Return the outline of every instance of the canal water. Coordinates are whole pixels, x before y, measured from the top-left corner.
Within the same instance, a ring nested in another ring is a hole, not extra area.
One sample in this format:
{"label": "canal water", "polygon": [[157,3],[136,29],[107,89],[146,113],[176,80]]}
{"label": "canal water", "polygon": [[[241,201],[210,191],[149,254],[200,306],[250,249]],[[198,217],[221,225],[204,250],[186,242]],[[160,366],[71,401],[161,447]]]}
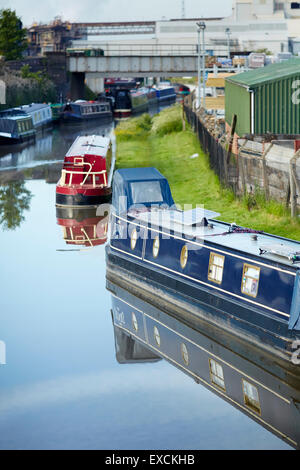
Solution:
{"label": "canal water", "polygon": [[[51,167],[51,163],[60,161],[78,133],[87,130],[70,128],[56,129],[40,136],[35,145],[21,149],[11,149],[2,152],[0,176],[8,175],[0,188],[0,248],[1,252],[0,285],[0,344],[6,346],[6,365],[0,365],[0,449],[289,449],[289,446],[236,409],[165,361],[121,364],[116,359],[115,341],[111,315],[111,295],[106,289],[105,242],[93,247],[66,242],[72,237],[63,222],[62,213],[58,222],[55,204],[55,183],[42,173],[38,179],[13,180],[21,170],[27,176],[29,170],[42,163]],[[99,133],[110,131],[98,128]],[[89,134],[98,130],[91,127]]]}

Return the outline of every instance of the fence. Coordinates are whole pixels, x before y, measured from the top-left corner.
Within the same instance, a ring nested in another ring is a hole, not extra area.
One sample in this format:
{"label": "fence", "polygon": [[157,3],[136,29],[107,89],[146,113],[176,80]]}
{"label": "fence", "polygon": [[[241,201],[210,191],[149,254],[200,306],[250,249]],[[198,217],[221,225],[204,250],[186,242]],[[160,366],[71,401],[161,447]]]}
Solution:
{"label": "fence", "polygon": [[232,153],[232,143],[225,131],[225,127],[216,124],[210,125],[209,118],[201,112],[193,110],[192,99],[186,99],[184,105],[184,111],[187,120],[197,135],[204,151],[208,154],[210,166],[218,176],[220,181],[223,185],[231,188],[237,196],[247,193],[254,193],[260,190],[267,200],[273,199],[291,208],[291,216],[297,216],[297,208],[300,202],[300,150],[298,150],[300,136],[273,136],[267,140],[265,136],[251,136],[237,141],[237,153]]}
{"label": "fence", "polygon": [[218,176],[222,184],[230,187],[236,194],[238,191],[238,181],[239,177],[238,170],[238,166],[236,163],[236,159],[226,147],[227,141],[221,131],[217,130],[215,136],[211,133],[201,119],[199,114],[192,110],[192,108],[185,103],[184,106],[184,110],[187,120],[197,135],[203,149],[209,155],[210,166]]}

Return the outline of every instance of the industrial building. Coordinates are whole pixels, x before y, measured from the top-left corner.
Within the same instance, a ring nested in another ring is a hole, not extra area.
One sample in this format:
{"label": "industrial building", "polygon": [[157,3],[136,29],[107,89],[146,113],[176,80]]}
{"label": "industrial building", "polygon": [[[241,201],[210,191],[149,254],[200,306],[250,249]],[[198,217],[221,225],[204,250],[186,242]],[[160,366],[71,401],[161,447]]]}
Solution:
{"label": "industrial building", "polygon": [[296,58],[282,63],[272,64],[265,67],[231,76],[226,79],[225,90],[225,117],[227,129],[231,126],[233,116],[237,115],[237,122],[235,131],[237,136],[241,137],[246,134],[300,134],[300,59]]}

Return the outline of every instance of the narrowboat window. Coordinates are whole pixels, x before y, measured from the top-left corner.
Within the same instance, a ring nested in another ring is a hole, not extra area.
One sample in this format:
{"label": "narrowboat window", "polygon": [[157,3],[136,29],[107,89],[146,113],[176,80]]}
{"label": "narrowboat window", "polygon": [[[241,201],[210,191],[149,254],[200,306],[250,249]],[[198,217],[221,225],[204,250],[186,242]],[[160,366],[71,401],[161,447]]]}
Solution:
{"label": "narrowboat window", "polygon": [[157,327],[155,325],[154,327],[154,338],[156,343],[159,348],[161,344],[161,342],[160,334]]}
{"label": "narrowboat window", "polygon": [[186,245],[185,244],[182,248],[180,258],[180,263],[183,270],[186,266],[188,259],[188,249]]}
{"label": "narrowboat window", "polygon": [[138,236],[137,233],[136,229],[134,229],[131,234],[131,249],[134,250],[136,246]]}
{"label": "narrowboat window", "polygon": [[225,257],[221,255],[214,253],[210,253],[210,257],[208,275],[208,279],[219,284],[223,283],[222,282],[224,266]]}
{"label": "narrowboat window", "polygon": [[137,333],[138,329],[138,324],[136,316],[134,312],[132,312],[132,322],[133,328]]}
{"label": "narrowboat window", "polygon": [[242,281],[242,285],[241,289],[242,293],[250,296],[255,297],[257,296],[259,283],[260,272],[260,268],[258,267],[247,264],[244,264]]}
{"label": "narrowboat window", "polygon": [[133,204],[152,203],[163,202],[163,198],[161,190],[161,186],[159,181],[151,181],[146,183],[144,182],[136,182],[130,183],[131,190],[133,203]]}
{"label": "narrowboat window", "polygon": [[181,353],[183,361],[187,366],[189,363],[189,356],[187,348],[185,344],[183,342],[181,345]]}
{"label": "narrowboat window", "polygon": [[250,408],[254,411],[259,414],[261,414],[261,410],[258,392],[257,387],[256,387],[245,380],[243,378],[242,382],[243,390],[244,402],[246,406]]}
{"label": "narrowboat window", "polygon": [[225,392],[225,385],[223,369],[221,365],[214,360],[213,359],[209,359],[210,374],[212,383],[223,389]]}
{"label": "narrowboat window", "polygon": [[159,238],[157,235],[154,239],[153,244],[153,248],[152,250],[154,259],[155,257],[156,259],[159,253],[160,243]]}

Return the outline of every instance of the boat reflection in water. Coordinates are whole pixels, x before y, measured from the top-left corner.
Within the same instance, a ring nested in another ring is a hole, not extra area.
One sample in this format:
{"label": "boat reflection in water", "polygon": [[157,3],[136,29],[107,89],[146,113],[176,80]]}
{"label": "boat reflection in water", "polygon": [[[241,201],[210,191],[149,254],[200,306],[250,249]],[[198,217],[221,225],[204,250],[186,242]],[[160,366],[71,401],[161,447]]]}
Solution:
{"label": "boat reflection in water", "polygon": [[112,320],[114,329],[117,360],[122,363],[143,362],[164,359],[233,406],[294,448],[300,449],[300,373],[299,366],[279,367],[276,361],[270,359],[245,341],[233,336],[229,339],[215,331],[214,327],[206,331],[201,330],[201,324],[196,325],[184,313],[182,317],[178,308],[175,313],[162,301],[164,312],[145,299],[139,287],[120,287],[120,281],[107,274],[107,288],[112,294]]}
{"label": "boat reflection in water", "polygon": [[104,205],[85,208],[63,207],[57,207],[56,210],[57,224],[63,228],[63,237],[67,245],[83,246],[88,247],[93,247],[104,244],[107,240],[109,213],[109,205],[105,204]]}

